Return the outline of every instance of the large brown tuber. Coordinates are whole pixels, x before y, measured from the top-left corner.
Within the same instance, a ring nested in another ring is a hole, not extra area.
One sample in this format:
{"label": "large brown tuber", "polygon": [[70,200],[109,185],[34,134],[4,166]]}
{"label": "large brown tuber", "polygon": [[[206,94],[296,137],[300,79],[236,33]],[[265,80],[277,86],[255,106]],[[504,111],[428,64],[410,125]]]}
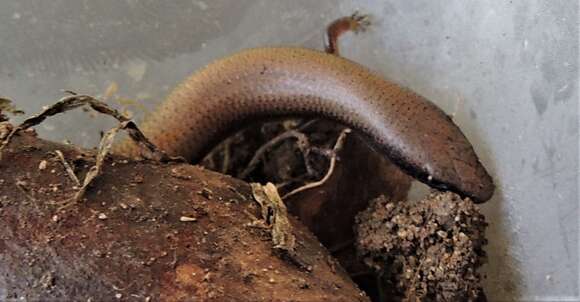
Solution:
{"label": "large brown tuber", "polygon": [[299,264],[288,256],[273,249],[270,230],[260,224],[260,210],[245,182],[197,167],[179,163],[161,164],[151,161],[135,162],[116,157],[107,157],[101,173],[91,184],[80,200],[72,200],[79,189],[74,176],[67,172],[56,151],[60,150],[76,176],[82,180],[95,161],[95,152],[40,140],[28,131],[17,134],[3,151],[0,169],[0,299],[100,301],[105,300],[136,301],[368,301],[311,233],[294,218],[289,217],[296,240],[296,256],[302,260]]}

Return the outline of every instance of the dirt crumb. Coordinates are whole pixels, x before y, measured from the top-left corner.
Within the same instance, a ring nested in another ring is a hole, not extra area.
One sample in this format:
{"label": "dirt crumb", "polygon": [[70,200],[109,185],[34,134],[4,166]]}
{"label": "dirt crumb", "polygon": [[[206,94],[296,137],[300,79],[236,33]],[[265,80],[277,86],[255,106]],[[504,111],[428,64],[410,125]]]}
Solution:
{"label": "dirt crumb", "polygon": [[382,197],[375,199],[368,208],[357,216],[356,230],[358,234],[357,248],[365,263],[381,273],[381,279],[384,289],[384,296],[389,298],[383,301],[485,301],[485,296],[480,285],[481,276],[477,271],[480,266],[485,263],[487,257],[482,247],[487,243],[484,233],[487,223],[476,205],[468,199],[462,199],[456,194],[448,192],[432,194],[420,201],[412,203],[394,203]]}

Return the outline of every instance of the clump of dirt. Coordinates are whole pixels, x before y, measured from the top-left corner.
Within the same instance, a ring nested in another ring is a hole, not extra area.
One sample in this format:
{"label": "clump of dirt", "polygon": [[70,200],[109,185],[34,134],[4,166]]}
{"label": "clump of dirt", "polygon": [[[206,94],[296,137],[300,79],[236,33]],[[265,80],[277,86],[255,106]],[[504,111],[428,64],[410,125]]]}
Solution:
{"label": "clump of dirt", "polygon": [[485,301],[485,296],[480,285],[481,275],[476,271],[487,259],[482,247],[487,243],[484,233],[487,223],[476,205],[468,199],[461,199],[457,194],[447,193],[433,193],[423,200],[413,203],[393,203],[383,197],[376,198],[368,208],[357,216],[356,231],[358,235],[357,249],[367,265],[380,272],[383,294],[389,301]]}

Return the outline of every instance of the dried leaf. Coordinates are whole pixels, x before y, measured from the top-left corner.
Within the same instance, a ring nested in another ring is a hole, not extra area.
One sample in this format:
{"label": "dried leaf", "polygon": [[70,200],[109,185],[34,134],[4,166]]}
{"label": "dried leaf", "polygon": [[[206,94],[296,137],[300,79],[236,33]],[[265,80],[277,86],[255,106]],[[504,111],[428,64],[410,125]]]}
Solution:
{"label": "dried leaf", "polygon": [[275,185],[271,183],[267,183],[263,188],[266,195],[271,203],[274,210],[274,220],[272,230],[272,238],[276,248],[288,251],[295,251],[295,236],[294,238],[292,227],[288,219],[288,214],[287,209],[280,196]]}
{"label": "dried leaf", "polygon": [[287,209],[279,195],[276,187],[272,183],[268,183],[264,186],[257,183],[251,183],[252,190],[254,198],[261,206],[261,210],[262,218],[268,226],[271,226],[272,239],[274,246],[274,248],[286,251],[292,254],[295,249],[295,238],[292,231],[292,227],[288,219],[288,214]]}

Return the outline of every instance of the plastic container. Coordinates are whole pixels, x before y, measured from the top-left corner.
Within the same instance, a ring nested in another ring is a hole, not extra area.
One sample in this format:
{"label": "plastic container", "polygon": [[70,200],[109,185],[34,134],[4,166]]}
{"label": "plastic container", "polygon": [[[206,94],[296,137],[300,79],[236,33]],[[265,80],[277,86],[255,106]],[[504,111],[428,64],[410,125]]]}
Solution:
{"label": "plastic container", "polygon": [[[139,116],[159,102],[170,89],[190,73],[212,60],[244,48],[269,45],[290,45],[322,48],[322,31],[329,21],[358,9],[373,16],[374,25],[369,32],[342,40],[342,55],[361,63],[431,99],[451,114],[472,142],[485,165],[490,169],[498,185],[494,198],[482,206],[490,224],[485,287],[490,301],[524,301],[580,300],[579,269],[578,127],[578,2],[574,1],[369,1],[222,1],[44,1],[22,0],[0,2],[0,95],[15,100],[17,106],[31,114],[62,96],[61,88],[96,95],[112,94],[110,102],[126,105]],[[83,111],[48,120],[38,129],[42,137],[58,140],[68,139],[84,146],[96,146],[100,132],[113,124],[105,118],[92,118]]]}

